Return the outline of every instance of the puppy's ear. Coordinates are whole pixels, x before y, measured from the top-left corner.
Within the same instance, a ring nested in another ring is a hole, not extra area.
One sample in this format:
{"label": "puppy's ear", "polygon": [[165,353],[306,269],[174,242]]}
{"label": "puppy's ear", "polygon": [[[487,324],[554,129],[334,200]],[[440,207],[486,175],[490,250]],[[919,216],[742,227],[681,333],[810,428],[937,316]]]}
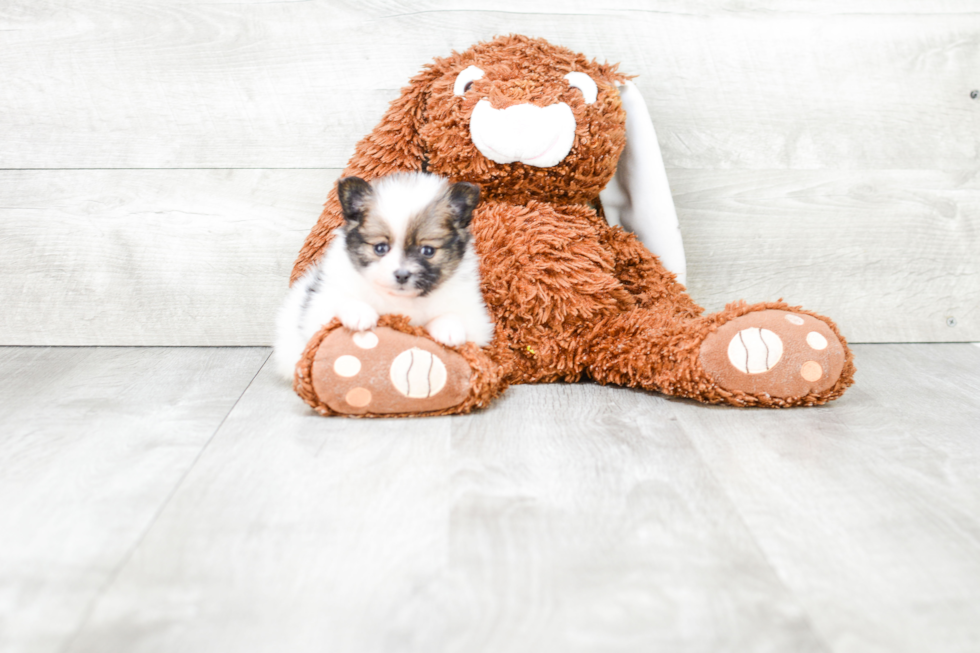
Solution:
{"label": "puppy's ear", "polygon": [[459,182],[452,185],[448,192],[448,199],[455,227],[462,229],[468,227],[472,219],[472,213],[479,201],[480,195],[480,188],[478,185],[466,182]]}
{"label": "puppy's ear", "polygon": [[343,215],[347,225],[358,225],[362,223],[369,204],[374,195],[374,191],[368,182],[355,176],[341,178],[338,182],[337,192]]}

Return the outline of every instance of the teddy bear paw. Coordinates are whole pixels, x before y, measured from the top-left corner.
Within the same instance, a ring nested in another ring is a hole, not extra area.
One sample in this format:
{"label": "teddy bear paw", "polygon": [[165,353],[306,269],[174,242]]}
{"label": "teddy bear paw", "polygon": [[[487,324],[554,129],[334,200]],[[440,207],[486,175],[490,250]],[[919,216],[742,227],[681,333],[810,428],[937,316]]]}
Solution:
{"label": "teddy bear paw", "polygon": [[459,404],[466,398],[469,391],[471,370],[467,362],[458,354],[426,338],[403,333],[387,327],[380,327],[372,331],[352,332],[344,328],[336,329],[323,339],[316,353],[311,370],[313,388],[318,398],[336,413],[352,415],[377,414],[416,414],[443,410]]}
{"label": "teddy bear paw", "polygon": [[825,393],[836,384],[842,373],[846,357],[845,348],[836,335],[824,321],[809,315],[771,309],[746,314],[724,324],[706,338],[699,351],[702,367],[715,384],[726,391],[761,397],[766,396],[779,399],[791,399]]}

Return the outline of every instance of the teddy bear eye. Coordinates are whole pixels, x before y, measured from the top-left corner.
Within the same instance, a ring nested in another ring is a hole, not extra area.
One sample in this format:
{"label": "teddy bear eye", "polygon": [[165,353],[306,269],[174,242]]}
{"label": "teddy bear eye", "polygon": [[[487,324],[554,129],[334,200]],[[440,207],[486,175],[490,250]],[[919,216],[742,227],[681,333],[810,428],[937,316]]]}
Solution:
{"label": "teddy bear eye", "polygon": [[570,72],[564,76],[571,87],[578,88],[582,93],[586,104],[590,104],[594,103],[597,97],[598,90],[596,84],[587,74],[579,72]]}
{"label": "teddy bear eye", "polygon": [[471,88],[474,81],[483,77],[485,72],[475,66],[471,65],[459,73],[454,84],[454,95],[461,96]]}

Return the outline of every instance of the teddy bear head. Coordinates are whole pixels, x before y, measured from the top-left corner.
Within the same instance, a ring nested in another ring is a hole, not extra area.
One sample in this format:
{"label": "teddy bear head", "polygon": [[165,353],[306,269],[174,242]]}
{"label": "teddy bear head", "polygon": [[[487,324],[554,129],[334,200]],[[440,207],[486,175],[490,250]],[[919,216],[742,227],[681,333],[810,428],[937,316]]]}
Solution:
{"label": "teddy bear head", "polygon": [[[483,199],[523,205],[531,199],[553,204],[601,205],[601,214],[608,224],[630,230],[683,283],[686,266],[683,244],[656,133],[643,96],[628,76],[618,72],[618,64],[600,63],[539,38],[511,34],[488,41],[430,63],[404,87],[375,128],[359,142],[344,174],[369,180],[399,172],[426,171],[458,181],[480,184]],[[331,192],[321,222],[309,238],[293,271],[294,278],[318,255],[341,220],[336,195]]]}
{"label": "teddy bear head", "polygon": [[558,203],[592,203],[613,176],[625,142],[626,115],[616,86],[627,79],[614,64],[600,64],[574,52],[541,39],[514,35],[499,37],[433,62],[404,89],[375,133],[380,146],[394,146],[410,159],[404,167],[421,169],[456,180],[479,183],[486,197],[515,201],[536,199]]}

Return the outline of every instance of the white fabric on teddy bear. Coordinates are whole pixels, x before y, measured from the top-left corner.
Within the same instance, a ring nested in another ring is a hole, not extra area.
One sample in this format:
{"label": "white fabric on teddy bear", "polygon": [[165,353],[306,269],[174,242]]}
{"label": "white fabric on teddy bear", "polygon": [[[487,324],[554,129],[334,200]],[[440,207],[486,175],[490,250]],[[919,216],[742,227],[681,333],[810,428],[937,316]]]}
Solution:
{"label": "white fabric on teddy bear", "polygon": [[599,194],[608,223],[635,233],[643,244],[654,254],[658,256],[665,267],[676,275],[679,283],[686,284],[686,260],[680,228],[655,130],[643,97],[630,80],[619,87],[621,100],[627,115],[626,126],[627,144],[619,159],[615,176]]}

